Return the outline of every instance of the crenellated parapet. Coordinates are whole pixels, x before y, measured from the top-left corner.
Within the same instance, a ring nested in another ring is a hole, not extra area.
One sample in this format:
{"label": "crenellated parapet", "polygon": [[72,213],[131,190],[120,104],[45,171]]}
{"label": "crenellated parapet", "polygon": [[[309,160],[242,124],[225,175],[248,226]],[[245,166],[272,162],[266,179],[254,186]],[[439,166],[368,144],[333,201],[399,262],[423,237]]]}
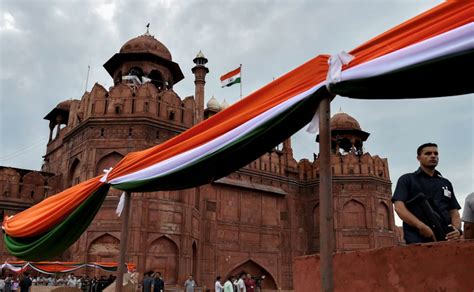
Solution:
{"label": "crenellated parapet", "polygon": [[335,154],[331,154],[331,163],[333,176],[350,176],[354,175],[363,176],[371,176],[389,180],[390,179],[388,169],[388,162],[386,158],[381,158],[377,155],[373,156],[369,153],[365,153],[361,155],[357,155],[353,153],[348,153],[347,155]]}
{"label": "crenellated parapet", "polygon": [[[172,89],[158,90],[154,84],[147,83],[131,87],[121,82],[107,90],[101,85],[96,83],[90,92],[86,92],[80,100],[69,100],[59,104],[44,118],[50,121],[50,140],[47,146],[43,169],[47,171],[65,171],[64,157],[65,153],[72,150],[65,147],[65,142],[68,141],[70,146],[74,148],[82,143],[95,139],[121,139],[140,138],[149,142],[145,145],[153,146],[159,141],[163,141],[172,137],[193,125],[195,110],[195,103],[193,98],[186,98],[182,100]],[[117,119],[134,122],[117,123]],[[62,163],[63,167],[57,167]]]}
{"label": "crenellated parapet", "polygon": [[0,199],[4,212],[15,211],[26,209],[28,207],[41,201],[45,198],[58,192],[62,189],[61,176],[50,173],[31,170],[7,167],[0,167]]}

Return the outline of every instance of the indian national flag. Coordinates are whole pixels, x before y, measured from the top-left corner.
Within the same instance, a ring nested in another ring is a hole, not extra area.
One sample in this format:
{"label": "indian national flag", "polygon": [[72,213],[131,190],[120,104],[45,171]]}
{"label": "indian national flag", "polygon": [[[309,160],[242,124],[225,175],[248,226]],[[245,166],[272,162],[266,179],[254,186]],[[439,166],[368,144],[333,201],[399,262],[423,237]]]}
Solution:
{"label": "indian national flag", "polygon": [[240,83],[241,81],[241,69],[240,67],[236,69],[221,76],[220,78],[222,87],[228,87],[234,84]]}

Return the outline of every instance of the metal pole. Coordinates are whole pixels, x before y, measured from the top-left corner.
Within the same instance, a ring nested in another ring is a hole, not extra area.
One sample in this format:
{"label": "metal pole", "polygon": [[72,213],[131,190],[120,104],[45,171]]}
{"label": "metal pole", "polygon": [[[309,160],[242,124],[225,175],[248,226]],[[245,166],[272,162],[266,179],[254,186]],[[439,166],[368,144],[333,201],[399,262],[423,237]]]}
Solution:
{"label": "metal pole", "polygon": [[123,288],[123,277],[125,270],[126,259],[126,255],[128,236],[128,229],[130,213],[131,197],[131,192],[125,192],[124,208],[121,215],[122,219],[121,234],[120,242],[119,261],[117,271],[117,277],[116,282],[115,291],[121,292]]}
{"label": "metal pole", "polygon": [[240,99],[242,99],[242,64],[240,64],[240,80],[241,78],[240,83]]}
{"label": "metal pole", "polygon": [[90,71],[90,65],[88,65],[88,70],[86,80],[85,92],[87,92],[88,84],[89,75]]}
{"label": "metal pole", "polygon": [[333,264],[333,246],[332,242],[334,237],[333,222],[333,208],[332,187],[331,150],[330,115],[330,105],[331,97],[329,96],[321,101],[319,106],[320,112],[319,126],[320,132],[320,152],[319,156],[320,162],[320,184],[319,189],[320,205],[320,264],[322,291],[327,292],[332,292],[334,289]]}

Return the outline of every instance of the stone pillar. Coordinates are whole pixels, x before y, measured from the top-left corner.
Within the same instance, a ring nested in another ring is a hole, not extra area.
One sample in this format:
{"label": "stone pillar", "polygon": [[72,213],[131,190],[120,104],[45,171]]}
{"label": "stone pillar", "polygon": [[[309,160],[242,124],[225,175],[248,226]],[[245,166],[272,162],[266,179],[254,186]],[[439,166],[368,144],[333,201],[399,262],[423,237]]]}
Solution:
{"label": "stone pillar", "polygon": [[50,131],[49,135],[49,139],[48,142],[51,142],[52,141],[53,131],[55,126],[53,122],[51,121],[50,120],[49,127]]}
{"label": "stone pillar", "polygon": [[192,72],[195,76],[195,100],[196,106],[194,123],[197,124],[203,120],[204,112],[204,95],[205,77],[209,70],[205,65],[208,61],[204,56],[200,50],[193,62],[197,65],[192,68]]}
{"label": "stone pillar", "polygon": [[61,122],[62,124],[63,117],[61,115],[57,115],[56,118],[57,130],[56,134],[56,138],[59,137],[60,128]]}

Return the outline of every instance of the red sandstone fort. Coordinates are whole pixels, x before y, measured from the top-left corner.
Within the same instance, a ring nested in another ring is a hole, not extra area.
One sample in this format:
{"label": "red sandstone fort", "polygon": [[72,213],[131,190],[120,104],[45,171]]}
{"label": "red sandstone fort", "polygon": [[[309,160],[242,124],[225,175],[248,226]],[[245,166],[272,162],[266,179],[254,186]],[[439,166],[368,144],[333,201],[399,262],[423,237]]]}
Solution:
{"label": "red sandstone fort", "polygon": [[[212,288],[216,275],[224,277],[244,271],[257,275],[266,275],[264,287],[268,289],[293,289],[293,262],[296,257],[316,253],[319,249],[319,157],[297,161],[293,157],[291,140],[287,139],[279,146],[233,174],[202,187],[172,192],[133,193],[127,261],[135,263],[140,273],[150,270],[161,271],[168,285],[182,284],[189,274],[194,274],[199,284]],[[97,83],[79,99],[68,100],[60,103],[44,117],[49,122],[50,134],[41,171],[4,167],[0,167],[0,203],[2,216],[14,214],[72,185],[103,173],[104,169],[112,167],[129,152],[148,148],[175,136],[228,106],[226,102],[219,103],[213,96],[205,107],[205,78],[209,70],[206,66],[207,60],[201,52],[194,58],[195,95],[181,98],[173,90],[173,86],[184,78],[179,65],[173,61],[170,51],[158,40],[147,33],[128,41],[103,65],[115,83],[109,90]],[[369,136],[354,118],[344,113],[338,113],[331,118],[334,207],[335,249],[339,251],[350,251],[397,245],[399,240],[391,202],[391,184],[387,159],[364,152],[363,144]],[[83,262],[118,260],[120,221],[115,212],[120,192],[111,190],[101,210],[91,225],[76,243],[59,260]],[[1,241],[2,261],[11,257],[6,251]]]}

